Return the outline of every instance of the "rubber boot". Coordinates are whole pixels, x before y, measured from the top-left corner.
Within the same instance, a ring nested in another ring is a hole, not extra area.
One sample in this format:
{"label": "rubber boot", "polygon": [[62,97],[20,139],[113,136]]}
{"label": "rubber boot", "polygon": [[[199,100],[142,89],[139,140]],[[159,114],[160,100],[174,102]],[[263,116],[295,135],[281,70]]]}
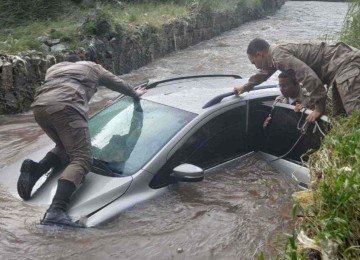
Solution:
{"label": "rubber boot", "polygon": [[79,227],[83,227],[83,226],[72,221],[68,214],[66,212],[68,204],[72,195],[76,189],[75,183],[67,180],[61,179],[58,181],[58,185],[56,193],[53,199],[52,203],[49,208],[46,212],[43,218],[40,223],[43,225],[57,225],[62,226]]}
{"label": "rubber boot", "polygon": [[51,169],[52,168],[60,168],[62,165],[60,158],[58,156],[51,152],[48,152],[44,158],[40,161],[39,160],[39,165],[45,169],[47,171]]}
{"label": "rubber boot", "polygon": [[40,177],[50,170],[51,168],[56,167],[60,167],[61,163],[60,159],[54,154],[49,151],[44,158],[38,163],[33,161],[29,159],[24,160],[20,169],[21,173],[18,180],[17,185],[18,193],[22,199],[27,200],[31,197],[31,192],[33,187]]}

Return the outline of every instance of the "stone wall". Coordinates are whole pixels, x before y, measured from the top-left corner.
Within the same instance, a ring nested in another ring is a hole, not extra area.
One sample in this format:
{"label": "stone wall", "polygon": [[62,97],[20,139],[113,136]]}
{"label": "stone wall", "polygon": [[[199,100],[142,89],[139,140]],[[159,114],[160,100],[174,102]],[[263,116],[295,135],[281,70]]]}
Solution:
{"label": "stone wall", "polygon": [[[145,25],[130,33],[112,33],[92,39],[91,41],[103,66],[117,74],[127,73],[171,52],[182,49],[221,34],[223,32],[239,26],[248,21],[257,19],[273,13],[284,4],[284,0],[262,0],[262,4],[254,7],[238,6],[231,11],[221,13],[211,12],[198,12],[194,13],[188,17],[178,20],[174,20],[158,28],[147,25]],[[0,55],[0,114],[9,113],[16,113],[27,110],[33,99],[35,90],[43,81],[47,68],[54,64],[63,60],[65,53],[60,53],[49,55],[32,52],[26,54],[12,55]]]}

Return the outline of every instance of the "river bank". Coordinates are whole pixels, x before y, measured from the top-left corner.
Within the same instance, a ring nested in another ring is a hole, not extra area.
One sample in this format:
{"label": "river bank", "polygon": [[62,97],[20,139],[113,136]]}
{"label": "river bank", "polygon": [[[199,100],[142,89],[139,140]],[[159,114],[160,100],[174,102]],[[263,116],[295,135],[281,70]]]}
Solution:
{"label": "river bank", "polygon": [[[146,24],[136,27],[130,31],[125,30],[119,25],[114,25],[104,18],[104,12],[97,8],[91,21],[83,24],[91,34],[84,41],[85,46],[92,45],[96,52],[102,65],[116,74],[124,74],[138,68],[170,53],[209,39],[252,20],[258,19],[274,13],[284,4],[284,0],[262,0],[260,1],[240,1],[230,2],[234,7],[223,10],[214,10],[210,8],[200,8],[196,6],[184,17],[171,19],[167,22],[157,26]],[[48,48],[42,52],[30,51],[13,55],[0,54],[0,114],[15,113],[27,110],[32,101],[36,89],[44,79],[45,73],[48,67],[64,59],[64,55],[70,51],[59,39],[44,38],[43,48]]]}
{"label": "river bank", "polygon": [[[359,245],[360,241],[360,203],[360,133],[359,129],[360,119],[360,109],[349,116],[344,118],[332,118],[332,130],[324,137],[320,149],[310,156],[309,167],[311,174],[311,189],[303,194],[294,194],[295,201],[294,209],[300,209],[302,216],[297,218],[297,222],[293,236],[289,237],[289,242],[284,254],[290,259],[360,259]],[[350,3],[340,34],[342,41],[359,49],[360,29],[359,31],[360,0],[355,0]]]}

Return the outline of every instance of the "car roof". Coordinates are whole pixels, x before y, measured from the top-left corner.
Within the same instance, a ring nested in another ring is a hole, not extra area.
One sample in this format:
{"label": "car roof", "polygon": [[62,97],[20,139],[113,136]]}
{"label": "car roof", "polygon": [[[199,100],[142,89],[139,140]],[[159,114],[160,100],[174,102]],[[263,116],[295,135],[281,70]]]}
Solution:
{"label": "car roof", "polygon": [[[169,80],[159,84],[154,88],[148,90],[148,92],[142,96],[142,98],[148,100],[180,109],[199,114],[205,112],[208,108],[203,108],[204,105],[214,98],[225,93],[232,92],[235,86],[244,84],[248,82],[248,79],[243,79],[239,76],[225,76],[227,75],[219,76],[209,75],[198,77],[200,76],[186,78]],[[262,90],[255,90],[244,94],[239,97],[239,96],[232,95],[223,99],[220,103],[213,106],[223,106],[232,101],[243,99],[247,99],[259,95],[278,95],[279,91],[277,87],[277,82],[272,81],[268,81],[259,85]],[[269,86],[269,89],[264,89],[264,86]]]}

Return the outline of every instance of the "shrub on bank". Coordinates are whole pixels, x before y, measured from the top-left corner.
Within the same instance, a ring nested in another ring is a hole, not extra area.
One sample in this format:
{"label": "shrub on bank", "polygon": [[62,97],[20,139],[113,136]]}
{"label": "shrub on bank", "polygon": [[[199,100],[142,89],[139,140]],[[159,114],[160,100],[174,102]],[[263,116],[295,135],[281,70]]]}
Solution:
{"label": "shrub on bank", "polygon": [[331,242],[336,245],[337,257],[345,259],[360,259],[360,250],[359,246],[360,238],[360,138],[360,109],[350,117],[342,119],[333,123],[333,130],[327,135],[322,144],[322,148],[311,157],[310,165],[311,171],[316,178],[322,177],[317,187],[314,192],[314,204],[309,213],[313,216],[304,226],[308,234],[314,235],[318,241],[322,241],[327,243]]}
{"label": "shrub on bank", "polygon": [[341,36],[341,39],[346,42],[359,49],[360,49],[360,0],[353,0],[351,4],[350,5],[345,21]]}
{"label": "shrub on bank", "polygon": [[360,109],[349,117],[332,120],[332,129],[324,138],[320,149],[310,156],[309,162],[312,179],[311,191],[297,193],[294,209],[294,213],[301,212],[301,217],[297,218],[296,233],[290,236],[284,252],[278,255],[278,259],[360,259],[360,164]]}
{"label": "shrub on bank", "polygon": [[76,2],[76,0],[69,0],[65,1],[53,0],[0,0],[0,21],[2,25],[12,25],[25,24],[33,21],[40,20],[46,20],[55,17],[63,12],[64,8],[72,2]]}

